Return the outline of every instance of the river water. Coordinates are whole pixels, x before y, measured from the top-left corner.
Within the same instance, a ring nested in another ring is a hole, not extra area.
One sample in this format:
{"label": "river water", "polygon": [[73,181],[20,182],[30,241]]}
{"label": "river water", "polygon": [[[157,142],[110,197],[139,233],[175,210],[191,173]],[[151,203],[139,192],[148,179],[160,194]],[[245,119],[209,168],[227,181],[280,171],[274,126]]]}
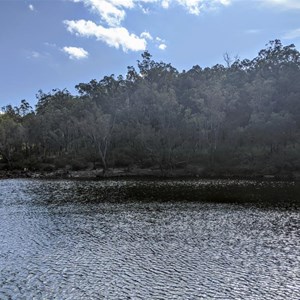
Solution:
{"label": "river water", "polygon": [[300,190],[298,182],[269,182],[212,180],[186,181],[110,181],[0,180],[0,299],[186,299],[300,299]]}

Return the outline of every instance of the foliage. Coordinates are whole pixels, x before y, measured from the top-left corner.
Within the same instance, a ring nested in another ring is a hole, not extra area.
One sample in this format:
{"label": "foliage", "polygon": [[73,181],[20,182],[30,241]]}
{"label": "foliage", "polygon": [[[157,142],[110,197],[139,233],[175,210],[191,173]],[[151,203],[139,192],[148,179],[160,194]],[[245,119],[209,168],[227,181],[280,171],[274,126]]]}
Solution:
{"label": "foliage", "polygon": [[169,64],[153,61],[149,52],[142,53],[142,60],[137,63],[138,70],[130,65],[126,77],[106,76],[98,81],[94,79],[87,83],[79,83],[76,87],[80,95],[75,96],[64,90],[53,90],[48,95],[39,90],[35,112],[24,99],[20,106],[14,108],[9,105],[3,108],[0,117],[0,156],[10,169],[19,166],[38,168],[45,168],[51,160],[57,168],[68,165],[77,170],[92,165],[96,167],[100,165],[104,172],[111,167],[124,167],[131,168],[136,166],[156,168],[165,173],[175,169],[202,170],[220,171],[233,173],[237,170],[266,173],[292,172],[300,169],[300,146],[300,54],[293,45],[283,46],[279,40],[272,41],[252,60],[232,60],[226,55],[226,66],[218,65],[204,69],[195,65],[191,70],[179,72]]}

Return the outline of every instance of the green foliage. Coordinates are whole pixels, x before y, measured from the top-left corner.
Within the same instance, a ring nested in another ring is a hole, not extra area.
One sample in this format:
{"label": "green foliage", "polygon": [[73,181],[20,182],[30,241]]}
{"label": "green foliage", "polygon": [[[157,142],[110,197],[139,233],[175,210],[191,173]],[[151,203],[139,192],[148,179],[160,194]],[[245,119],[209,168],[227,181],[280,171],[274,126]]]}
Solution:
{"label": "green foliage", "polygon": [[79,83],[76,87],[80,96],[75,96],[66,90],[53,90],[49,94],[39,90],[37,97],[38,101],[34,112],[26,101],[22,100],[19,107],[5,106],[0,115],[0,157],[2,166],[11,168],[24,167],[31,169],[39,169],[70,168],[74,170],[82,170],[91,165],[102,167],[104,172],[111,167],[137,167],[159,169],[164,174],[176,169],[193,175],[218,172],[245,173],[249,172],[266,173],[294,172],[300,169],[300,55],[294,45],[283,46],[279,39],[271,42],[252,60],[231,60],[226,56],[226,66],[218,65],[204,69],[195,65],[191,70],[179,72],[169,64],[154,61],[149,52],[142,53],[142,60],[137,63],[137,71],[133,66],[129,67],[126,77],[110,75],[98,81],[94,79],[87,83]]}

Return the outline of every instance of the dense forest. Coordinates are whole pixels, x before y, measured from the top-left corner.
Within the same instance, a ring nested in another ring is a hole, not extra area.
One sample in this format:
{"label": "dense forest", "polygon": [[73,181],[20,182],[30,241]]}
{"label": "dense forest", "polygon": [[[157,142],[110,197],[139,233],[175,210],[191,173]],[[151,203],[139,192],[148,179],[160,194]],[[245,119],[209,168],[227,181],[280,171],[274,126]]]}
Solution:
{"label": "dense forest", "polygon": [[283,46],[279,39],[271,42],[253,59],[232,59],[226,54],[224,65],[202,68],[197,65],[186,71],[180,72],[170,64],[154,61],[148,51],[142,53],[142,59],[137,62],[137,67],[130,66],[125,77],[106,76],[99,81],[93,79],[88,83],[81,83],[76,86],[78,94],[73,96],[68,90],[53,90],[49,94],[39,90],[37,97],[37,104],[34,111],[26,100],[22,100],[19,107],[5,106],[0,115],[0,169],[26,169],[34,171],[48,171],[60,169],[81,170],[96,168],[104,172],[116,168],[123,168],[129,170],[136,168],[155,169],[166,175],[181,169],[185,174],[203,175],[208,174],[293,174],[300,171],[300,54],[294,45]]}

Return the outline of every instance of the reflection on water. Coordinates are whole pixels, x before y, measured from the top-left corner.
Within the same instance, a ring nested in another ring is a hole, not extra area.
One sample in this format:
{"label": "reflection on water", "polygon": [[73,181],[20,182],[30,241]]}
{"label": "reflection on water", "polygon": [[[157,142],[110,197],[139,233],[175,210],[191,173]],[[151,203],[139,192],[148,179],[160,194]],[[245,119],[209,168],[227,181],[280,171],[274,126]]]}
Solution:
{"label": "reflection on water", "polygon": [[107,181],[100,182],[71,181],[4,180],[0,182],[0,299],[300,299],[300,196],[298,184],[282,182],[222,181]]}

